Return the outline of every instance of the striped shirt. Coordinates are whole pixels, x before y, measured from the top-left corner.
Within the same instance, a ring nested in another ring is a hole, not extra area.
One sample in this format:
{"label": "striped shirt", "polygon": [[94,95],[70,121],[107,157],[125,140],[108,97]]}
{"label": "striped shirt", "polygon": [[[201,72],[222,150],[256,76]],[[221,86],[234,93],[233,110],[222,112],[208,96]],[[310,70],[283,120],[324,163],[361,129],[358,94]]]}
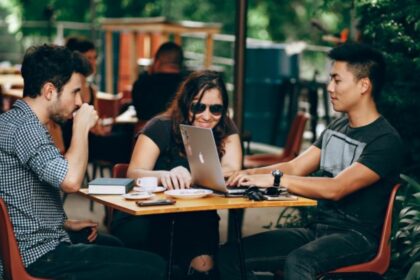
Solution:
{"label": "striped shirt", "polygon": [[[22,258],[26,267],[48,252],[54,250],[60,242],[70,242],[69,236],[65,231],[63,226],[66,218],[60,194],[60,186],[66,175],[68,168],[68,163],[55,146],[47,129],[39,120],[27,103],[22,100],[17,100],[10,111],[0,115],[0,196],[7,205]],[[0,263],[0,277],[2,273],[1,261]]]}

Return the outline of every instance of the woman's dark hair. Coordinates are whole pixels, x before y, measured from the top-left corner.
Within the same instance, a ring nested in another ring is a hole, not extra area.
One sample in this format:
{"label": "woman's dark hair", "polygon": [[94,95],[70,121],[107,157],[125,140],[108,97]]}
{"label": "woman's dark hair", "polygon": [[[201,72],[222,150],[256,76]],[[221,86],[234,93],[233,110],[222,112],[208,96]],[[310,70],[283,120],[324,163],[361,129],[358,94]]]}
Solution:
{"label": "woman's dark hair", "polygon": [[225,152],[223,140],[226,136],[226,131],[229,125],[228,110],[228,97],[226,87],[224,82],[218,73],[207,70],[197,71],[190,74],[185,81],[181,84],[177,93],[168,110],[163,115],[173,119],[172,130],[175,142],[184,155],[185,151],[183,144],[179,126],[181,124],[186,124],[191,125],[195,118],[194,114],[191,121],[189,117],[191,106],[195,97],[199,95],[199,103],[201,100],[205,92],[212,89],[216,89],[220,91],[224,109],[217,125],[213,129],[213,131],[219,156],[222,157]]}
{"label": "woman's dark hair", "polygon": [[80,74],[86,77],[90,76],[93,72],[92,66],[90,64],[86,57],[83,55],[78,51],[74,51],[74,58],[75,72]]}
{"label": "woman's dark hair", "polygon": [[66,41],[65,46],[71,50],[72,51],[78,51],[82,53],[82,54],[88,51],[96,49],[94,43],[91,41],[83,37],[69,37]]}
{"label": "woman's dark hair", "polygon": [[77,55],[65,47],[43,44],[45,45],[30,47],[26,52],[22,64],[21,71],[24,82],[24,86],[23,95],[24,97],[28,96],[34,98],[41,94],[41,89],[45,83],[50,82],[57,88],[58,93],[60,93],[63,87],[70,79],[73,73],[76,72],[76,65],[75,58]]}

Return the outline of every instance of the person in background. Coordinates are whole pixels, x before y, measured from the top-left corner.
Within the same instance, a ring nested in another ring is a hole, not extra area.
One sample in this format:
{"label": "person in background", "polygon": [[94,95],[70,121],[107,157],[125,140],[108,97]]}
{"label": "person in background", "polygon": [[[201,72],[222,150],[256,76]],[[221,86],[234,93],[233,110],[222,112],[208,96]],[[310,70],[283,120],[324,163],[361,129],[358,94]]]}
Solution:
{"label": "person in background", "polygon": [[[245,170],[232,174],[227,183],[231,185],[254,185],[265,187],[280,185],[284,187],[291,193],[318,200],[317,210],[314,221],[307,228],[286,228],[250,236],[244,239],[244,252],[249,279],[255,279],[251,271],[282,271],[285,279],[315,279],[320,274],[342,267],[368,261],[376,255],[386,210],[393,185],[397,182],[402,161],[402,142],[398,133],[378,111],[377,106],[385,79],[385,61],[381,53],[365,45],[353,43],[346,43],[331,50],[329,56],[332,60],[331,79],[327,87],[334,110],[346,115],[331,123],[314,144],[296,158],[290,161],[261,168]],[[227,245],[221,249],[219,262],[222,278],[232,280],[240,278],[238,257],[234,247]],[[317,171],[317,177],[307,176]]]}
{"label": "person in background", "polygon": [[[128,162],[130,157],[132,137],[132,128],[113,126],[111,124],[103,125],[103,121],[99,121],[90,131],[89,138],[89,161],[98,160],[114,163],[123,162]],[[87,103],[96,107],[97,100],[96,96],[98,91],[97,87],[93,82],[97,67],[97,53],[96,48],[93,42],[83,37],[69,37],[64,45],[72,51],[80,52],[87,60],[90,66],[90,71],[86,73],[86,79],[82,86],[81,94],[83,102]],[[71,137],[71,121],[62,127],[65,147],[68,147]],[[116,146],[121,148],[118,150],[110,148]]]}
{"label": "person in background", "polygon": [[180,46],[172,42],[166,42],[159,47],[154,58],[153,64],[149,67],[148,72],[141,73],[140,75],[133,85],[132,94],[133,106],[134,104],[136,110],[138,119],[141,121],[147,121],[158,114],[163,112],[167,109],[184,77],[182,73],[183,67],[183,52]]}
{"label": "person in background", "polygon": [[[209,71],[199,71],[191,74],[181,85],[176,96],[168,110],[150,120],[139,134],[128,169],[128,176],[132,178],[147,177],[158,177],[158,184],[170,189],[182,189],[191,187],[191,176],[179,127],[180,123],[212,129],[214,134],[217,148],[221,160],[222,168],[226,173],[241,169],[242,155],[241,144],[237,129],[228,115],[228,97],[224,82],[217,73]],[[215,279],[214,260],[219,244],[219,218],[216,211],[205,211],[168,215],[160,215],[137,217],[118,212],[114,214],[111,232],[122,240],[127,247],[140,249],[145,247],[166,257],[168,252],[169,245],[171,220],[175,219],[174,240],[174,261],[184,274],[193,279]]]}
{"label": "person in background", "polygon": [[[22,65],[22,74],[24,81],[23,99],[16,101],[12,109],[0,116],[0,196],[7,205],[24,265],[31,276],[60,279],[163,279],[166,264],[162,258],[154,254],[125,248],[84,244],[72,244],[66,229],[76,231],[90,225],[68,221],[64,212],[59,190],[69,193],[77,192],[80,188],[86,171],[88,154],[88,132],[96,123],[99,117],[92,106],[82,102],[80,92],[82,85],[82,75],[75,71],[75,58],[80,55],[63,47],[49,45],[30,47],[25,54]],[[45,125],[50,121],[61,123],[73,118],[73,133],[69,148],[63,156],[53,143]],[[2,275],[2,263],[0,259],[0,275]]]}
{"label": "person in background", "polygon": [[[98,91],[96,86],[93,81],[96,73],[97,63],[97,54],[95,46],[93,42],[89,40],[82,37],[69,37],[66,41],[65,46],[72,51],[76,51],[82,54],[86,58],[88,65],[83,65],[83,76],[85,76],[84,81],[82,85],[81,93],[82,101],[87,104],[95,106],[96,100],[96,95]],[[108,136],[111,132],[112,126],[104,126],[98,123],[91,130],[91,134],[99,136]],[[64,135],[64,139],[65,145],[67,148],[72,135],[68,135],[71,131],[71,122],[63,129]]]}
{"label": "person in background", "polygon": [[86,77],[86,83],[84,83],[81,94],[83,102],[92,105],[94,105],[95,100],[97,91],[97,88],[93,81],[94,81],[94,77],[96,73],[97,65],[97,55],[96,48],[93,42],[89,40],[82,37],[69,37],[66,41],[65,46],[72,51],[77,51],[81,53],[85,57],[89,63],[91,69],[90,70]]}

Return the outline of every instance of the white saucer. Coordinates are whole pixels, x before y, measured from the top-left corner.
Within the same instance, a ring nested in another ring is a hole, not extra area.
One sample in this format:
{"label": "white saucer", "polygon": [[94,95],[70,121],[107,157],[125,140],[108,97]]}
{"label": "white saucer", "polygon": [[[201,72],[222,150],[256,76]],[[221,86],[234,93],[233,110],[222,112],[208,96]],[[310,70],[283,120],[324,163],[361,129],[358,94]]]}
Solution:
{"label": "white saucer", "polygon": [[121,195],[126,199],[129,200],[142,200],[151,198],[155,196],[156,195],[146,192],[132,192],[130,193]]}
{"label": "white saucer", "polygon": [[171,190],[165,191],[165,195],[167,195],[175,198],[186,199],[190,199],[201,198],[213,193],[213,191],[205,189],[179,189],[175,190]]}
{"label": "white saucer", "polygon": [[146,190],[142,187],[136,186],[138,187],[133,187],[133,190],[139,192],[147,192],[158,193],[162,192],[166,190],[166,188],[162,186],[157,186],[153,188],[155,189],[151,190]]}

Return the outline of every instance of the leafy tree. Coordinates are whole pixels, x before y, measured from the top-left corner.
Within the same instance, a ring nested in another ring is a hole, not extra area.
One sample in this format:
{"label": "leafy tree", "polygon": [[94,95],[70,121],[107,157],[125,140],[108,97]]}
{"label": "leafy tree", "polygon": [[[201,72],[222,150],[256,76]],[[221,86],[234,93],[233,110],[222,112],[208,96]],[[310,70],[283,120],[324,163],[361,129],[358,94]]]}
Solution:
{"label": "leafy tree", "polygon": [[380,0],[376,1],[357,1],[356,6],[360,20],[360,28],[362,35],[362,40],[376,47],[384,52],[388,61],[388,85],[385,89],[380,109],[399,131],[406,145],[407,151],[407,168],[420,170],[420,117],[420,83],[418,77],[420,70],[420,6],[416,0],[403,0],[397,1]]}

